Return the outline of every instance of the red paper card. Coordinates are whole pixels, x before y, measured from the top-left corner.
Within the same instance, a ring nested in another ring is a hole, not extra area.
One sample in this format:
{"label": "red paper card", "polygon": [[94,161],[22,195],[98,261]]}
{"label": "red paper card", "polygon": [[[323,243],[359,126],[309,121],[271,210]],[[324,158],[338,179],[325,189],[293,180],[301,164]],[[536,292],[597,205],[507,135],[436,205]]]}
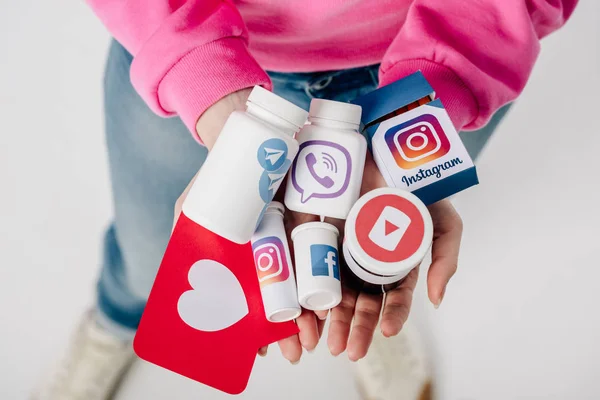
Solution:
{"label": "red paper card", "polygon": [[266,320],[250,243],[243,245],[236,244],[216,235],[192,221],[182,213],[177,223],[165,253],[134,341],[134,349],[141,358],[187,377],[231,394],[241,393],[246,387],[258,348],[297,333],[299,328],[292,322],[275,324]]}

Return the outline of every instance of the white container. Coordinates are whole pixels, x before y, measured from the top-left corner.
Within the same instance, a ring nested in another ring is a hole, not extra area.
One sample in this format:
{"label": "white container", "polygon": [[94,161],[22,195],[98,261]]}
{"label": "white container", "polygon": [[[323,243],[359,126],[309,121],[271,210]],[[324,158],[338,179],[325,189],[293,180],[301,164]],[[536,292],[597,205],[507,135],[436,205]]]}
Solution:
{"label": "white container", "polygon": [[338,238],[339,232],[335,226],[322,222],[310,222],[298,226],[292,232],[291,236],[294,244],[294,248],[299,301],[301,306],[310,310],[328,310],[338,305],[341,300],[340,261],[338,251]]}
{"label": "white container", "polygon": [[298,143],[293,137],[305,122],[307,114],[304,110],[276,95],[258,86],[253,89],[248,99],[246,112],[235,111],[230,115],[188,194],[182,208],[184,214],[198,224],[227,239],[240,244],[249,242],[262,216],[284,178],[298,150]]}
{"label": "white container", "polygon": [[433,233],[432,219],[425,204],[410,192],[396,188],[380,188],[368,192],[359,199],[350,212],[346,221],[343,252],[346,263],[354,276],[367,291],[380,293],[394,288],[411,270],[418,266],[426,255],[432,243]]}
{"label": "white container", "polygon": [[285,204],[290,210],[321,216],[345,219],[353,205],[359,197],[367,148],[367,141],[358,131],[361,115],[361,107],[351,104],[319,99],[314,99],[311,103],[309,115],[310,125],[306,125],[297,136],[300,146],[298,156],[294,162],[286,187]]}
{"label": "white container", "polygon": [[302,313],[298,300],[293,268],[286,234],[283,221],[284,205],[278,202],[271,202],[266,211],[252,239],[252,245],[259,283],[261,288],[262,298],[267,319],[272,322],[285,322],[295,319]]}

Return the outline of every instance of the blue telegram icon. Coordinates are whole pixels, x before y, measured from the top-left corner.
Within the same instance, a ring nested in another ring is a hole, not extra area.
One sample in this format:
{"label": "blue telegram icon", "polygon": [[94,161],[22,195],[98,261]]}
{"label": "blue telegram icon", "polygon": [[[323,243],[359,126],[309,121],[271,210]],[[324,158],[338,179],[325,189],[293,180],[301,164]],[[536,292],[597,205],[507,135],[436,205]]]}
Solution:
{"label": "blue telegram icon", "polygon": [[267,140],[260,145],[257,152],[257,158],[259,163],[266,171],[273,172],[281,169],[287,160],[288,149],[286,143],[281,139],[273,138]]}
{"label": "blue telegram icon", "polygon": [[274,195],[276,190],[280,185],[284,178],[291,163],[288,159],[284,159],[284,163],[281,165],[279,170],[273,171],[269,171],[265,170],[261,176],[259,182],[259,193],[262,199],[265,203],[269,203],[272,199]]}
{"label": "blue telegram icon", "polygon": [[336,248],[329,245],[323,245],[319,244],[310,246],[312,273],[313,276],[331,276],[340,281],[339,262],[338,251]]}
{"label": "blue telegram icon", "polygon": [[288,151],[287,145],[283,140],[276,138],[265,140],[259,147],[257,153],[257,159],[259,163],[264,170],[259,180],[259,194],[262,200],[268,204],[273,199],[275,192],[280,185],[286,174],[292,162],[287,159]]}

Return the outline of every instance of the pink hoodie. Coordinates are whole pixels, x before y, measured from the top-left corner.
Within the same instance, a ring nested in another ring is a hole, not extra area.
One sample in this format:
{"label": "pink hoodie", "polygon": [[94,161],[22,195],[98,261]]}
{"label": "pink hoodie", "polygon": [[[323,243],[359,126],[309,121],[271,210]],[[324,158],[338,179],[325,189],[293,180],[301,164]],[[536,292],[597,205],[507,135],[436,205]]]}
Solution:
{"label": "pink hoodie", "polygon": [[112,33],[134,56],[131,72],[132,84],[152,109],[161,116],[179,115],[193,133],[197,119],[208,107],[224,96],[237,90],[255,85],[271,86],[265,70],[284,72],[307,72],[349,68],[381,63],[380,80],[382,87],[420,69],[437,92],[458,129],[475,129],[482,126],[499,107],[515,99],[525,86],[540,49],[539,40],[564,24],[573,11],[578,0],[223,0],[88,0],[96,13]]}

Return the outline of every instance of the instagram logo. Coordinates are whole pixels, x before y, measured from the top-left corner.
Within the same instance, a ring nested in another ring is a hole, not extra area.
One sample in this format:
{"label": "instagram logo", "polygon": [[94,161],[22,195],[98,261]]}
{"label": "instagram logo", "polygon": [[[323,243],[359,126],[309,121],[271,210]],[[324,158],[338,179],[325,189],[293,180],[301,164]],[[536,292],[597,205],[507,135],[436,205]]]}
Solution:
{"label": "instagram logo", "polygon": [[288,279],[289,275],[289,269],[284,246],[279,238],[273,236],[262,239],[252,244],[253,249],[254,259],[261,288],[270,284],[284,281]]}
{"label": "instagram logo", "polygon": [[398,166],[403,169],[411,169],[441,157],[448,153],[450,149],[450,143],[437,118],[430,114],[424,114],[402,124],[389,129],[385,134],[385,141],[390,151]]}

